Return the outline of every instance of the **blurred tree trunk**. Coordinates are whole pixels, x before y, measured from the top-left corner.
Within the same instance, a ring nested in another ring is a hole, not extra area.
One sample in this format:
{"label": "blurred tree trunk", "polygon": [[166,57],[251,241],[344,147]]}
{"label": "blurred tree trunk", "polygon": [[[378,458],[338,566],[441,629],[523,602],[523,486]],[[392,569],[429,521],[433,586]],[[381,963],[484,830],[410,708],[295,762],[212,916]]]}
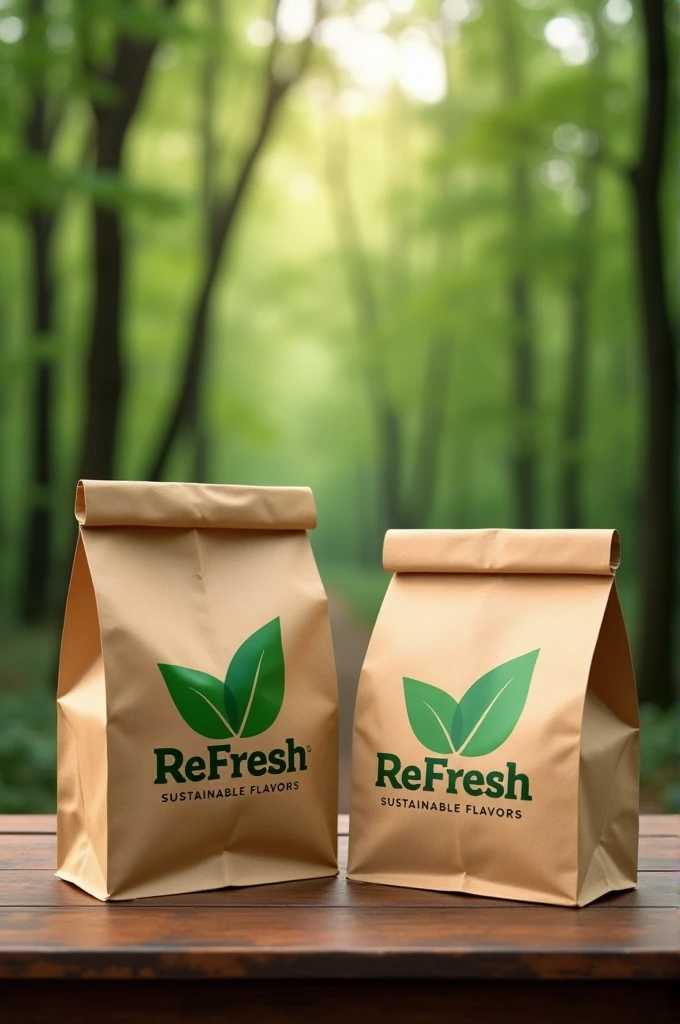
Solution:
{"label": "blurred tree trunk", "polygon": [[367,464],[359,463],[356,468],[357,546],[356,550],[358,563],[367,568],[374,569],[376,564],[376,555],[379,551],[385,535],[380,533],[381,523],[376,522],[376,512],[378,504],[374,467],[371,462]]}
{"label": "blurred tree trunk", "polygon": [[420,414],[419,434],[417,439],[411,515],[411,525],[416,528],[426,528],[431,517],[435,501],[444,435],[444,428],[452,352],[452,344],[450,338],[440,335],[432,339],[428,352]]}
{"label": "blurred tree trunk", "polygon": [[52,350],[54,331],[53,298],[54,292],[51,267],[51,243],[54,225],[54,216],[51,212],[34,210],[30,216],[31,254],[34,295],[33,302],[33,337],[40,347],[33,394],[31,488],[23,576],[22,615],[25,622],[38,622],[46,615],[49,591],[52,530],[53,485],[53,464],[51,443],[54,387],[53,357]]}
{"label": "blurred tree trunk", "polygon": [[388,234],[390,249],[387,282],[394,304],[399,303],[409,291],[411,280],[411,258],[409,222],[412,216],[409,206],[406,184],[409,164],[411,139],[408,130],[408,106],[403,96],[398,91],[393,98],[391,108],[386,111],[385,140],[386,170],[390,180],[387,186],[390,211]]}
{"label": "blurred tree trunk", "polygon": [[381,344],[381,319],[378,299],[358,224],[350,185],[346,130],[329,120],[327,155],[327,169],[332,211],[344,266],[349,297],[354,308],[358,336],[365,349],[360,356],[370,414],[374,427],[377,444],[377,467],[379,519],[377,545],[381,548],[386,528],[408,526],[410,516],[402,503],[403,442],[401,421],[390,400],[379,348]]}
{"label": "blurred tree trunk", "polygon": [[[232,186],[220,192],[215,188],[210,213],[211,230],[207,246],[203,276],[192,305],[187,341],[185,363],[178,394],[171,409],[156,452],[149,465],[148,478],[156,480],[162,477],[171,451],[179,436],[196,422],[207,355],[210,306],[221,266],[231,240],[237,219],[260,156],[275,124],[283,99],[305,70],[311,51],[311,35],[302,45],[302,50],[295,70],[283,78],[276,69],[279,52],[279,41],[276,37],[270,47],[265,69],[264,96],[259,118],[251,143],[244,155]],[[273,1],[273,22],[276,23],[278,0]]]}
{"label": "blurred tree trunk", "polygon": [[451,461],[452,479],[453,483],[451,500],[449,506],[450,525],[455,528],[468,528],[473,521],[474,509],[474,503],[472,499],[475,481],[474,474],[474,458],[469,442],[458,445],[454,448]]}
{"label": "blurred tree trunk", "polygon": [[[584,521],[583,504],[583,454],[581,447],[584,434],[585,411],[587,388],[587,362],[589,326],[588,294],[590,269],[582,265],[575,272],[568,286],[569,345],[565,378],[565,403],[562,436],[563,455],[560,470],[559,491],[560,527],[571,529],[582,527]],[[584,245],[583,258],[589,260],[590,255]]]}
{"label": "blurred tree trunk", "polygon": [[[211,233],[219,155],[215,126],[217,89],[219,80],[220,44],[223,32],[222,0],[207,0],[207,8],[211,38],[207,43],[201,83],[202,102],[201,107],[201,193],[203,212],[202,236],[203,246],[203,257],[207,264],[210,257]],[[201,378],[197,384],[194,397],[187,410],[187,431],[192,443],[191,461],[192,465],[192,478],[196,481],[207,481],[209,474],[209,434],[206,420],[204,382]]]}
{"label": "blurred tree trunk", "polygon": [[[586,204],[576,224],[575,268],[569,284],[567,297],[569,338],[565,379],[565,400],[562,439],[563,454],[558,487],[560,526],[568,528],[582,528],[585,519],[583,490],[584,478],[584,453],[581,447],[586,433],[585,424],[588,384],[588,357],[590,345],[590,295],[596,270],[595,254],[599,188],[599,167],[603,136],[603,88],[596,85],[593,91],[590,108],[590,125],[597,138],[597,147],[594,153],[586,155],[580,183]],[[594,68],[601,80],[606,80],[606,40],[595,18],[595,42],[597,47]]]}
{"label": "blurred tree trunk", "polygon": [[[51,439],[54,381],[52,345],[54,338],[54,289],[52,275],[52,243],[56,216],[54,210],[34,206],[29,212],[27,225],[30,238],[30,251],[32,290],[32,340],[37,362],[31,399],[32,415],[32,431],[30,465],[30,492],[27,530],[21,581],[21,617],[26,622],[40,622],[47,610],[49,590],[52,530],[53,470]],[[58,124],[58,114],[48,115],[45,76],[44,71],[36,86],[26,127],[26,145],[30,153],[43,160],[48,157]],[[29,0],[29,40],[35,46],[44,31],[45,0]]]}
{"label": "blurred tree trunk", "polygon": [[[434,508],[441,465],[453,344],[445,328],[438,327],[434,335],[427,344],[420,402],[417,414],[413,469],[410,475],[411,490],[406,502],[406,516],[402,513],[402,527],[425,528],[429,523]],[[405,142],[405,108],[400,100],[391,123],[389,158],[391,167],[402,170],[393,199],[391,215],[393,220],[392,259],[393,273],[392,290],[395,303],[399,303],[408,292],[410,278],[407,261],[410,250],[408,208],[405,199],[406,190],[403,173]],[[436,263],[438,272],[443,272],[450,259],[451,228],[448,224],[438,230]],[[450,169],[446,167],[441,177],[440,187],[445,197]],[[448,64],[446,62],[447,89],[451,88]]]}
{"label": "blurred tree trunk", "polygon": [[[509,288],[510,307],[513,324],[513,393],[518,422],[516,434],[516,446],[512,461],[516,516],[517,525],[521,528],[534,528],[537,523],[536,505],[537,471],[532,416],[535,410],[535,367],[533,337],[533,303],[532,290],[528,277],[524,271],[519,269],[513,273]],[[527,208],[525,201],[527,188],[526,170],[517,166],[515,178],[515,193],[516,211]]]}
{"label": "blurred tree trunk", "polygon": [[[92,228],[94,273],[93,310],[90,332],[83,448],[80,459],[80,476],[106,479],[115,476],[116,443],[124,378],[122,351],[126,266],[126,253],[123,235],[123,216],[119,208],[95,202]],[[123,169],[125,143],[139,106],[153,56],[159,42],[158,38],[133,38],[121,34],[116,42],[114,59],[110,71],[94,70],[95,74],[106,82],[117,98],[112,105],[97,102],[93,104],[95,132],[95,168],[101,176],[120,175]],[[175,8],[179,0],[161,0],[161,6],[168,10]]]}
{"label": "blurred tree trunk", "polygon": [[[37,367],[33,384],[30,502],[22,579],[21,617],[28,622],[40,621],[47,611],[52,536],[53,468],[51,440],[54,381],[52,348],[54,327],[54,292],[51,262],[55,215],[52,210],[36,208],[29,212],[28,225],[30,236],[33,291],[32,300],[32,340],[37,352]],[[33,101],[27,129],[27,145],[32,153],[45,158],[49,152],[53,135],[53,125],[48,122],[45,96],[40,92]],[[42,6],[39,2],[32,13],[39,14]]]}
{"label": "blurred tree trunk", "polygon": [[[422,397],[417,410],[418,417],[413,474],[405,481],[406,444],[403,418],[389,395],[384,356],[380,305],[358,223],[350,184],[346,134],[335,125],[328,133],[327,168],[333,214],[344,264],[349,294],[354,307],[358,334],[366,348],[362,363],[370,414],[373,421],[377,442],[379,524],[377,542],[381,550],[386,529],[424,527],[431,513],[435,497],[442,446],[451,353],[451,339],[440,335],[433,338],[427,348]],[[408,286],[408,270],[398,251],[392,254],[390,289],[394,302],[402,301]],[[393,241],[404,247],[406,239],[405,226],[401,212],[392,226],[394,232]]]}
{"label": "blurred tree trunk", "polygon": [[636,232],[646,386],[645,404],[646,416],[645,454],[642,485],[642,545],[641,632],[638,665],[641,696],[664,707],[673,703],[674,691],[673,621],[678,553],[676,527],[678,367],[666,278],[664,244],[660,206],[669,110],[669,65],[666,26],[667,4],[661,0],[641,0],[646,48],[645,55],[647,96],[642,118],[643,132],[639,160],[630,172]]}
{"label": "blurred tree trunk", "polygon": [[[514,450],[511,462],[516,522],[520,528],[531,528],[537,525],[537,479],[538,473],[535,437],[536,389],[533,290],[526,268],[527,240],[530,234],[531,208],[529,172],[525,161],[520,157],[515,160],[511,170],[510,194],[511,216],[513,221],[512,244],[518,261],[510,273],[508,292],[512,338],[512,389],[517,425]],[[503,81],[506,96],[512,101],[521,97],[523,89],[514,4],[499,0],[503,13],[502,36]]]}
{"label": "blurred tree trunk", "polygon": [[[452,425],[448,469],[452,477],[453,487],[447,510],[447,526],[461,528],[469,525],[472,520],[471,481],[469,447],[469,437],[456,435],[455,425]],[[439,438],[435,464],[439,469],[441,450],[445,445],[446,418],[449,405],[455,403],[456,395],[452,395],[452,403],[448,402],[454,347],[454,337],[448,337],[445,351],[440,354],[442,375],[438,376],[434,386],[438,396],[439,409],[437,413]],[[452,62],[454,47],[444,46],[444,59],[447,102],[441,105],[444,116],[442,144],[446,147],[461,128],[461,120],[458,108],[456,72]],[[448,220],[440,225],[438,242],[440,267],[462,271],[462,226],[458,221],[451,225]],[[451,168],[447,166],[443,170],[439,183],[442,201],[446,203],[456,189],[451,177]],[[446,39],[448,30],[444,6],[445,0],[439,0],[439,27],[442,38]],[[435,492],[430,499],[429,515],[434,504]]]}

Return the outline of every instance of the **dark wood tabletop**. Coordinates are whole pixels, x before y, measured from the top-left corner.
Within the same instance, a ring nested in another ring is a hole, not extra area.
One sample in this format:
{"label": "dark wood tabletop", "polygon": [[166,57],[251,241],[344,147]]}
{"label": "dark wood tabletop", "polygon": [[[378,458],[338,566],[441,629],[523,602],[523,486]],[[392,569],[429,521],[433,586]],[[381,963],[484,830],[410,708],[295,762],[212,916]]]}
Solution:
{"label": "dark wood tabletop", "polygon": [[[561,908],[420,890],[355,883],[339,878],[197,893],[103,904],[55,877],[55,819],[51,816],[0,816],[0,978],[5,979],[0,1000],[0,1020],[103,1021],[234,1021],[240,1012],[256,1020],[296,1021],[401,1020],[427,1021],[564,1020],[574,1024],[616,1015],[617,1021],[677,1021],[673,984],[680,976],[680,944],[676,872],[680,845],[680,816],[645,816],[641,824],[639,888],[603,899],[584,909]],[[346,861],[347,817],[339,819],[341,865]]]}

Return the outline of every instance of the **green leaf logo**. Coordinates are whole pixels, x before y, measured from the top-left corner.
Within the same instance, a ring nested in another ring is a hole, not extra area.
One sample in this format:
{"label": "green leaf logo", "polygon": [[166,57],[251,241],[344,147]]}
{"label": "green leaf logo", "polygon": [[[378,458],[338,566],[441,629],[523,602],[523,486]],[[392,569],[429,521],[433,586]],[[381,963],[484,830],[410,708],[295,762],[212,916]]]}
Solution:
{"label": "green leaf logo", "polygon": [[160,663],[159,667],[176,707],[187,724],[198,733],[212,739],[224,739],[233,737],[234,733],[225,714],[223,696],[224,685],[222,681],[206,673],[188,668]]}
{"label": "green leaf logo", "polygon": [[404,689],[407,712],[413,732],[422,744],[435,752],[448,754],[454,751],[451,735],[451,727],[457,707],[456,700],[446,692],[432,685],[404,677]]}
{"label": "green leaf logo", "polygon": [[403,679],[406,706],[410,724],[418,740],[430,750],[446,754],[456,752],[463,756],[480,756],[490,753],[507,740],[519,720],[525,705],[533,672],[539,653],[538,649],[499,665],[475,681],[458,702],[445,691],[431,685],[408,678]]}
{"label": "green leaf logo", "polygon": [[282,705],[285,685],[285,672],[280,619],[277,617],[254,632],[237,650],[228,668],[224,682],[202,671],[160,663],[159,668],[178,711],[188,725],[203,736],[213,739],[256,736],[273,725]]}
{"label": "green leaf logo", "polygon": [[246,737],[257,735],[269,728],[276,719],[283,701],[285,678],[280,619],[276,618],[256,631],[239,647],[228,668],[224,687],[227,716],[233,720],[239,736]]}
{"label": "green leaf logo", "polygon": [[480,677],[467,691],[458,704],[452,723],[452,738],[455,749],[466,756],[481,756],[494,750],[507,740],[522,714],[539,651],[536,650],[506,662]]}

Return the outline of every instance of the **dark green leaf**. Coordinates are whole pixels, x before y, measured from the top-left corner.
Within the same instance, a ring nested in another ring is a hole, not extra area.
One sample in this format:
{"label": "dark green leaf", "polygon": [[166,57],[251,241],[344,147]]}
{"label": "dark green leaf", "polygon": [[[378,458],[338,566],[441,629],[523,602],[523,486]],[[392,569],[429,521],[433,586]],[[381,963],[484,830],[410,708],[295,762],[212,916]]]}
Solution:
{"label": "dark green leaf", "polygon": [[158,664],[174,703],[185,722],[195,731],[204,736],[213,739],[225,739],[235,735],[224,713],[223,693],[224,685],[222,681],[204,672],[184,667],[165,664]]}
{"label": "dark green leaf", "polygon": [[277,617],[253,633],[237,650],[228,668],[225,682],[224,701],[227,717],[233,721],[240,736],[245,737],[258,735],[270,727],[276,719],[283,701],[285,681],[285,674],[280,621]]}
{"label": "dark green leaf", "polygon": [[432,685],[409,678],[403,677],[404,690],[407,712],[412,729],[418,740],[427,748],[438,753],[451,754],[454,749],[450,734],[451,724],[457,707],[455,699],[446,692]]}
{"label": "dark green leaf", "polygon": [[501,664],[475,681],[461,699],[453,717],[452,740],[457,753],[466,756],[482,756],[494,750],[507,740],[517,723],[524,707],[539,650],[535,650]]}

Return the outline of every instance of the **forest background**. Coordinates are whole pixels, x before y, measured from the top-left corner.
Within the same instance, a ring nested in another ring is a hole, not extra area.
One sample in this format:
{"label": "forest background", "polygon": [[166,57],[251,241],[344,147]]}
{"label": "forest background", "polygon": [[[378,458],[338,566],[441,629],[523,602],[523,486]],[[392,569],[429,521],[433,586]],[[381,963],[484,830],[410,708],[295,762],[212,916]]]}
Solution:
{"label": "forest background", "polygon": [[670,809],[677,801],[678,569],[677,10],[670,0],[278,0],[0,0],[0,811],[40,811],[54,808],[54,696],[59,634],[74,538],[73,497],[77,477],[172,479],[313,486],[321,523],[312,540],[331,601],[343,700],[343,804],[352,702],[363,651],[387,581],[379,563],[386,527],[618,527],[624,552],[619,585],[636,662],[643,717],[643,795],[647,809]]}

